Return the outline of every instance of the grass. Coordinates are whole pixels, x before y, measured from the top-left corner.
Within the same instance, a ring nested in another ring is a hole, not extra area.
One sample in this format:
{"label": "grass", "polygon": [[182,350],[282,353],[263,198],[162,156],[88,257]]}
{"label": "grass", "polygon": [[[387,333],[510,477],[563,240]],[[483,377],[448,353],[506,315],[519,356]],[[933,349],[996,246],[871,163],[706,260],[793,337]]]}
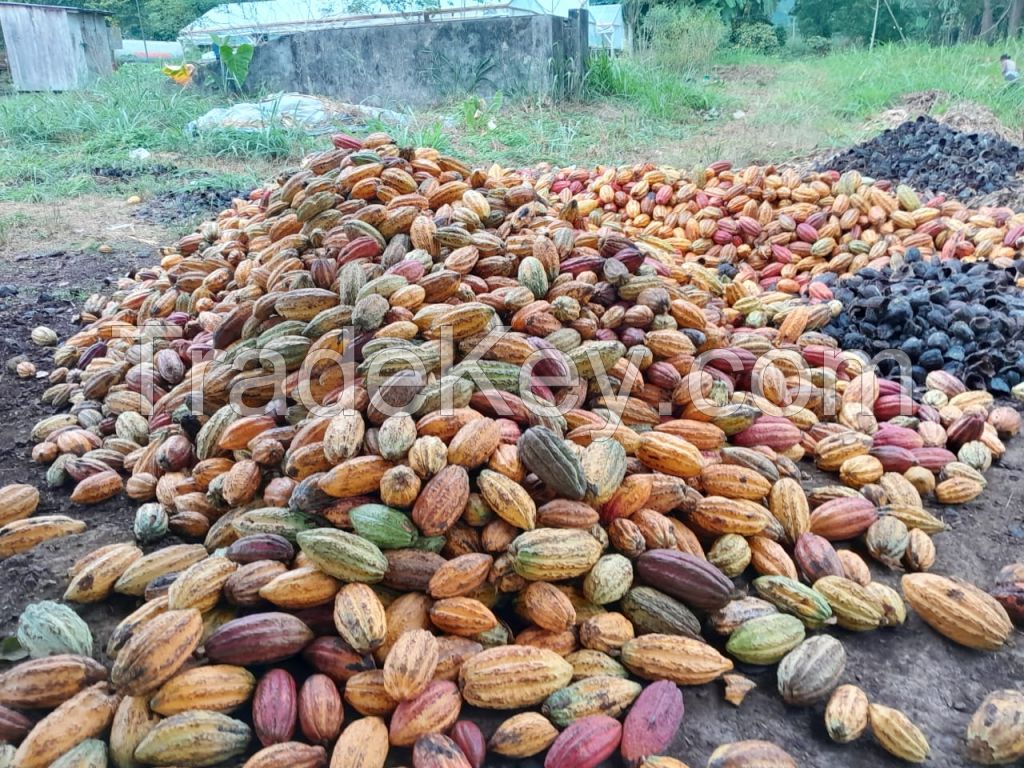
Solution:
{"label": "grass", "polygon": [[657,58],[646,56],[612,58],[605,55],[594,56],[588,76],[587,87],[591,95],[618,99],[654,118],[665,119],[692,117],[693,113],[711,109],[722,104],[722,96],[705,75],[691,71],[679,72],[659,64]]}
{"label": "grass", "polygon": [[774,78],[761,89],[763,103],[772,105],[755,118],[760,128],[768,131],[800,124],[814,126],[820,137],[819,148],[836,148],[864,138],[864,123],[879,112],[898,105],[904,95],[931,90],[943,92],[932,112],[941,114],[958,101],[974,102],[992,111],[1007,128],[1018,129],[1024,126],[1024,87],[1006,85],[1000,75],[998,57],[1006,49],[1019,60],[1024,50],[1018,41],[992,46],[978,43],[942,48],[920,44],[883,46],[869,52],[862,49],[839,51],[823,57],[787,59],[784,53],[772,58],[733,53],[723,59],[741,72],[747,67],[772,68]]}
{"label": "grass", "polygon": [[4,247],[12,240],[15,230],[25,227],[31,223],[31,217],[24,213],[19,211],[19,212],[0,214],[0,247]]}
{"label": "grass", "polygon": [[[223,106],[223,96],[173,85],[151,65],[126,65],[91,90],[59,94],[18,94],[0,99],[0,200],[37,202],[101,191],[116,194],[135,192],[150,193],[188,183],[215,182],[237,187],[255,183],[265,169],[252,166],[262,160],[278,162],[304,155],[315,142],[298,131],[272,126],[258,132],[218,131],[191,138],[185,132],[185,125],[215,106]],[[207,159],[239,159],[234,171],[209,173]],[[149,161],[131,161],[129,151],[141,147],[153,154]],[[106,178],[96,175],[97,168],[106,170]],[[160,170],[172,166],[171,173]]]}

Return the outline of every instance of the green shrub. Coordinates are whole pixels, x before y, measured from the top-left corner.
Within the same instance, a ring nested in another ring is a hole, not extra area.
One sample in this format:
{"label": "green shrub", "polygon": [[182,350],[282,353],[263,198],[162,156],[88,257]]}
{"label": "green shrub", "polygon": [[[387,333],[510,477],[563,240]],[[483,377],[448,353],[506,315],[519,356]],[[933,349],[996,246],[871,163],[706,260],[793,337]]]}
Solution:
{"label": "green shrub", "polygon": [[831,38],[815,35],[805,37],[794,35],[787,40],[785,47],[787,55],[795,57],[808,56],[826,56],[834,50],[834,42]]}
{"label": "green shrub", "polygon": [[734,32],[733,39],[736,47],[749,51],[761,54],[771,54],[777,52],[781,46],[778,34],[775,26],[769,23],[759,22],[752,22],[739,25]]}
{"label": "green shrub", "polygon": [[832,39],[822,36],[814,35],[805,38],[804,42],[809,52],[815,55],[824,56],[830,53],[832,49]]}

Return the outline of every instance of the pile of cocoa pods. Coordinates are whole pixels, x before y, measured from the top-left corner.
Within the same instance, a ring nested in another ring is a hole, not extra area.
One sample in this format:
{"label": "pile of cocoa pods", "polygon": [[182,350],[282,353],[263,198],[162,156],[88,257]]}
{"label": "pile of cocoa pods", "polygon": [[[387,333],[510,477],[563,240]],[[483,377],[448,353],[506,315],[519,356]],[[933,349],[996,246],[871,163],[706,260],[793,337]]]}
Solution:
{"label": "pile of cocoa pods", "polygon": [[[986,472],[1021,426],[1018,412],[940,369],[927,374],[923,399],[874,373],[861,353],[845,352],[821,330],[839,310],[809,282],[820,271],[853,271],[911,246],[961,258],[1010,259],[1024,218],[1000,211],[978,212],[845,176],[710,166],[695,180],[655,167],[543,173],[472,169],[431,149],[406,149],[378,133],[360,141],[346,136],[161,252],[161,260],[85,303],[82,329],[57,346],[45,400],[57,409],[31,432],[49,486],[72,486],[71,501],[85,506],[123,494],[138,502],[134,541],[113,543],[83,557],[70,570],[63,603],[35,603],[20,619],[17,639],[32,658],[0,673],[0,763],[29,768],[113,765],[380,768],[397,756],[418,768],[481,768],[492,754],[516,761],[544,754],[544,768],[593,768],[617,754],[630,767],[679,768],[685,755],[669,756],[684,712],[682,688],[725,678],[727,698],[738,706],[751,684],[733,665],[777,665],[778,693],[793,708],[825,703],[825,727],[838,743],[870,733],[884,749],[912,763],[928,759],[928,735],[901,713],[848,684],[844,646],[829,630],[898,631],[910,605],[935,631],[968,648],[997,652],[1014,632],[1007,610],[1024,588],[1016,572],[1001,577],[999,599],[969,584],[930,573],[943,523],[924,503],[962,504],[984,493]],[[34,515],[40,495],[28,484],[0,488],[0,558],[86,527],[71,515]],[[1021,756],[1022,696],[995,692],[972,722],[963,749],[976,762],[995,765]],[[117,594],[138,601],[95,661],[91,630],[66,603],[97,603]],[[781,747],[753,739],[723,745],[707,760],[712,768],[798,765]],[[491,734],[461,716],[463,704],[506,712]],[[837,477],[834,484],[805,483],[802,459]],[[904,570],[899,591],[879,575]]]}

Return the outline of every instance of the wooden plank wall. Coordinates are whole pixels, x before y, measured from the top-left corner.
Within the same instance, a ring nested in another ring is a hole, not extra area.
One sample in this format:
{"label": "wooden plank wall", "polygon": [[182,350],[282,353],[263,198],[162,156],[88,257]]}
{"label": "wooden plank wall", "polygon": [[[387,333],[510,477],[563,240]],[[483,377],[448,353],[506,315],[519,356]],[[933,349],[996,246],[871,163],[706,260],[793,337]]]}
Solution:
{"label": "wooden plank wall", "polygon": [[104,17],[96,14],[86,14],[80,13],[69,16],[69,23],[74,37],[79,39],[78,83],[80,87],[92,84],[99,78],[111,74],[114,70],[114,49],[111,31]]}
{"label": "wooden plank wall", "polygon": [[114,65],[112,38],[104,17],[96,14],[71,12],[56,8],[25,5],[0,5],[0,20],[15,88],[20,91],[63,91],[84,87],[100,76],[113,72]]}

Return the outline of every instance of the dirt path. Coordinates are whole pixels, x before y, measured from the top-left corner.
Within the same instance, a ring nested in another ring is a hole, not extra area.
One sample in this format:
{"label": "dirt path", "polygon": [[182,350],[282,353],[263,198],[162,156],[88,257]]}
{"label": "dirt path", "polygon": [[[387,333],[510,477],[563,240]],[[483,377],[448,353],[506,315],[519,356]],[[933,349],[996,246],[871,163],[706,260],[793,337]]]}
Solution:
{"label": "dirt path", "polygon": [[8,258],[23,259],[25,254],[52,253],[67,251],[92,251],[103,256],[105,251],[124,252],[152,249],[171,242],[194,227],[196,223],[229,206],[233,197],[244,194],[242,190],[209,186],[183,192],[160,193],[142,200],[99,194],[90,194],[56,202],[34,203],[4,203],[0,220],[0,261]]}
{"label": "dirt path", "polygon": [[[912,614],[904,627],[860,634],[838,631],[849,657],[844,680],[861,685],[875,701],[904,709],[932,740],[932,768],[958,768],[967,764],[962,755],[964,728],[981,699],[993,689],[1017,686],[1024,675],[1024,645],[1019,641],[997,654],[981,654],[954,645],[938,636]],[[0,377],[0,401],[5,409],[0,431],[0,484],[27,481],[43,487],[39,513],[67,513],[89,522],[88,532],[44,545],[0,562],[0,636],[11,634],[24,605],[42,599],[59,599],[66,584],[65,571],[78,557],[106,543],[130,540],[135,505],[123,497],[86,509],[69,503],[67,489],[45,490],[42,467],[29,462],[28,432],[35,421],[52,411],[36,401],[46,381],[18,379],[5,370]],[[902,765],[866,739],[844,747],[829,743],[822,725],[822,705],[804,709],[787,708],[775,692],[774,668],[740,668],[759,684],[738,710],[723,701],[720,683],[685,689],[687,716],[672,753],[694,768],[702,767],[715,745],[747,737],[772,740],[789,750],[804,768],[887,768]],[[0,354],[3,360],[24,353],[44,371],[50,368],[49,353],[28,343],[30,328],[45,322],[65,337],[73,328],[80,295],[102,289],[131,267],[153,263],[152,250],[143,247],[114,251],[98,266],[94,253],[67,252],[56,255],[18,254],[0,262],[0,283],[18,287],[18,295],[0,299]],[[951,527],[936,537],[939,556],[936,572],[962,577],[987,588],[1001,565],[1021,558],[1024,529],[1024,439],[1019,439],[989,475],[989,490],[977,501],[956,509],[934,509]],[[135,606],[129,599],[76,608],[94,628],[99,658],[113,626]],[[504,761],[494,759],[489,767],[541,768],[541,760]],[[492,713],[476,713],[488,733],[500,719]],[[898,575],[875,568],[876,579],[897,586]],[[62,290],[62,283],[75,287],[74,298]],[[808,477],[809,486],[822,480]]]}

